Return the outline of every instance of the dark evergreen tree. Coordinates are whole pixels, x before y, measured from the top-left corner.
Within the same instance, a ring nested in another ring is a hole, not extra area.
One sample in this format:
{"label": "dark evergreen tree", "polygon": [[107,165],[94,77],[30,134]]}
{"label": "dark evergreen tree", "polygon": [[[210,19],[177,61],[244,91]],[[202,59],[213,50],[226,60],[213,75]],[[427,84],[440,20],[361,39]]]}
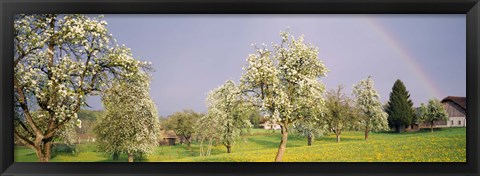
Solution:
{"label": "dark evergreen tree", "polygon": [[401,80],[397,79],[393,86],[390,94],[389,101],[386,107],[386,112],[389,114],[388,119],[389,127],[396,130],[398,132],[403,132],[406,127],[415,123],[416,119],[415,112],[413,108],[413,103],[410,98],[410,95],[406,88],[404,84]]}

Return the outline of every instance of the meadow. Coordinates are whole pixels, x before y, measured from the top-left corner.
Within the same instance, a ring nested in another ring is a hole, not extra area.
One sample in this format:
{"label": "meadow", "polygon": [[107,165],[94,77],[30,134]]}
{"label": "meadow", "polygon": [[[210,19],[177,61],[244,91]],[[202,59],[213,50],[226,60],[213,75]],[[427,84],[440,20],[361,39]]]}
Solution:
{"label": "meadow", "polygon": [[[428,130],[401,134],[390,132],[370,133],[368,142],[364,140],[364,131],[344,131],[341,140],[338,144],[334,134],[319,137],[308,147],[306,138],[293,134],[289,135],[287,148],[282,161],[289,162],[466,162],[466,128],[445,128],[436,130],[432,133]],[[137,161],[150,162],[269,162],[274,161],[280,139],[279,131],[272,132],[272,130],[254,129],[248,134],[242,136],[232,148],[232,153],[226,153],[226,149],[222,144],[212,147],[211,156],[199,156],[199,143],[192,143],[191,149],[187,149],[186,145],[178,144],[174,146],[158,146],[153,153]],[[51,162],[127,162],[127,155],[121,155],[119,160],[113,160],[107,155],[97,151],[95,143],[84,143],[77,145],[78,152],[74,153],[68,152],[55,152],[52,156]],[[23,146],[15,146],[15,162],[38,162],[34,151]]]}

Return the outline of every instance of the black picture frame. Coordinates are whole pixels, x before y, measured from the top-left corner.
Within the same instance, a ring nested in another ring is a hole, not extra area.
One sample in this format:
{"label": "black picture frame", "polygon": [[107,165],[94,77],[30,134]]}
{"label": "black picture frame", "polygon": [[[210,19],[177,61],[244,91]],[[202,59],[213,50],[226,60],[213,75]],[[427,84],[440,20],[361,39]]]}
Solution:
{"label": "black picture frame", "polygon": [[[473,175],[480,175],[479,130],[480,125],[478,110],[479,105],[480,45],[480,5],[479,0],[256,0],[150,0],[120,0],[116,1],[106,0],[75,0],[71,1],[49,0],[1,0],[0,5],[1,19],[0,52],[1,56],[0,71],[0,124],[1,128],[0,149],[0,173],[5,176],[16,175]],[[467,162],[461,163],[15,163],[13,156],[13,84],[13,16],[19,13],[50,13],[113,14],[125,13],[140,14],[250,14],[418,14],[466,14],[467,63],[466,67],[467,81],[467,103],[470,108],[467,112]]]}

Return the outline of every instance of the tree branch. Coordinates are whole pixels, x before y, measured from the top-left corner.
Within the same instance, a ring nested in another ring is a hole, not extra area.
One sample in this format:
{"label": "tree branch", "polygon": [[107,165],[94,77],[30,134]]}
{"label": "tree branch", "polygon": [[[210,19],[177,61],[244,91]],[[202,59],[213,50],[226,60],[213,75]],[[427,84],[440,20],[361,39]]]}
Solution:
{"label": "tree branch", "polygon": [[25,145],[26,145],[31,148],[35,148],[35,146],[33,142],[32,142],[27,138],[19,134],[17,130],[15,128],[14,131],[14,137],[15,137],[19,140]]}
{"label": "tree branch", "polygon": [[29,110],[27,103],[25,99],[25,96],[22,89],[24,88],[18,85],[18,80],[16,79],[14,79],[14,86],[17,90],[18,96],[19,94],[18,101],[20,105],[21,106],[26,118],[26,120],[29,125],[34,131],[37,136],[38,137],[43,138],[43,134],[41,131],[34,122],[30,113]]}
{"label": "tree branch", "polygon": [[30,133],[28,134],[32,137],[35,137],[34,133],[30,131],[31,130],[26,127],[26,125],[20,120],[18,119],[16,120],[24,130],[28,133]]}

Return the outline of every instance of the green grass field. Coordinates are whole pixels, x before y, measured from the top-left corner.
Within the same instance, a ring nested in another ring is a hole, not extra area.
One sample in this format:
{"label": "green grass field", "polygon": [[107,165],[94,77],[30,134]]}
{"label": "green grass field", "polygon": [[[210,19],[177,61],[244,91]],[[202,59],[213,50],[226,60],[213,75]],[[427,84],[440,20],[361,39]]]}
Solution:
{"label": "green grass field", "polygon": [[[412,133],[370,133],[368,142],[364,140],[363,131],[346,131],[342,133],[341,143],[337,143],[334,135],[323,136],[316,140],[312,146],[307,146],[307,139],[293,134],[289,135],[288,145],[282,161],[293,162],[413,162],[466,162],[466,128],[445,128],[437,129],[433,134],[426,130]],[[140,160],[146,162],[260,162],[272,162],[276,154],[280,139],[279,131],[274,132],[255,128],[249,135],[243,136],[234,146],[230,154],[226,153],[226,149],[223,145],[213,146],[211,156],[199,157],[199,147],[198,143],[193,143],[190,151],[185,145],[167,146],[160,146],[156,148],[155,152]],[[119,160],[115,161],[105,154],[97,151],[94,143],[86,143],[77,145],[79,152],[75,154],[69,153],[54,153],[51,162],[127,162],[127,155],[122,155]],[[36,162],[37,158],[34,151],[26,147],[19,146],[15,147],[15,162]]]}

